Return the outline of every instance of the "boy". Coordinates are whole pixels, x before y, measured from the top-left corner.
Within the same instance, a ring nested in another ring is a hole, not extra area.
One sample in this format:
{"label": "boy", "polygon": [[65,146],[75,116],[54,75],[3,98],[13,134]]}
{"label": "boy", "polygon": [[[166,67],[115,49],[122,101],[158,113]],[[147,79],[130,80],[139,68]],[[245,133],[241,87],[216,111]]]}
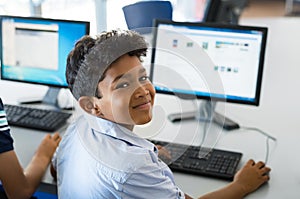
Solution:
{"label": "boy", "polygon": [[[57,170],[58,184],[58,193],[60,198],[170,198],[185,198],[190,199],[191,197],[183,193],[175,184],[172,173],[166,164],[158,159],[158,149],[151,143],[144,139],[139,137],[132,132],[134,125],[144,124],[150,121],[152,117],[152,108],[154,101],[155,89],[149,80],[140,58],[146,54],[147,46],[143,37],[132,31],[125,31],[115,30],[110,32],[104,32],[96,38],[86,36],[77,42],[74,49],[70,53],[67,60],[67,68],[66,75],[69,87],[74,96],[78,100],[80,107],[84,110],[84,114],[69,127],[58,149],[53,162]],[[222,189],[206,195],[200,198],[215,198],[229,199],[242,198],[270,179],[265,174],[271,170],[261,162],[256,163],[250,159],[245,166],[236,175],[234,181]]]}
{"label": "boy", "polygon": [[10,129],[8,125],[4,108],[1,98],[0,99],[0,179],[4,188],[8,198],[22,198],[27,199],[31,197],[31,196],[37,188],[49,165],[52,157],[61,139],[60,135],[56,133],[51,136],[50,134],[46,135],[40,144],[34,156],[31,161],[27,167],[24,172],[19,162],[13,147],[13,140],[10,134]]}

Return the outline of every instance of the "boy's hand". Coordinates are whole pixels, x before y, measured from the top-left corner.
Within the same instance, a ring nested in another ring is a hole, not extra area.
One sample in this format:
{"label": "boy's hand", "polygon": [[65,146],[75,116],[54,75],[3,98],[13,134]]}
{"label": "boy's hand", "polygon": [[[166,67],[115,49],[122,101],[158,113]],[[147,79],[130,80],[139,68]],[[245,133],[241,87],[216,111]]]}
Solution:
{"label": "boy's hand", "polygon": [[269,175],[268,174],[271,170],[270,168],[265,166],[265,163],[261,162],[262,161],[255,163],[253,159],[252,161],[251,158],[237,173],[234,178],[233,184],[234,183],[239,184],[242,188],[245,194],[246,194],[250,193],[254,191],[270,179]]}

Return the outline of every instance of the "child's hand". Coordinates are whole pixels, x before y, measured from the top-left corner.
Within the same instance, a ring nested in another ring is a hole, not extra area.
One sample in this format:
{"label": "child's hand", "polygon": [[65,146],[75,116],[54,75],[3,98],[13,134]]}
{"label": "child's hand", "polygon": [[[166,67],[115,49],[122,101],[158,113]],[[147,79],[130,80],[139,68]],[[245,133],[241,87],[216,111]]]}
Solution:
{"label": "child's hand", "polygon": [[252,160],[249,160],[244,166],[244,167],[239,170],[235,176],[233,182],[239,184],[242,188],[245,193],[246,194],[250,193],[254,191],[270,179],[269,175],[268,174],[271,170],[270,168],[265,166],[265,163],[261,162],[262,161],[256,163]]}
{"label": "child's hand", "polygon": [[38,148],[35,155],[47,158],[50,161],[58,145],[61,140],[61,137],[58,132],[57,132],[52,135],[52,136],[49,134],[46,135],[43,139]]}

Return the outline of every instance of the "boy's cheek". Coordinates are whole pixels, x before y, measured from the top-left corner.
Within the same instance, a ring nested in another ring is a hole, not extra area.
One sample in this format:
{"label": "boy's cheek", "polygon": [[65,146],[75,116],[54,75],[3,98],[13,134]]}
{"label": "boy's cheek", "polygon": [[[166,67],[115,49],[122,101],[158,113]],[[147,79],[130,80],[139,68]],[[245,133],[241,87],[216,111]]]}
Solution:
{"label": "boy's cheek", "polygon": [[129,117],[130,115],[130,101],[129,99],[125,99],[121,100],[120,98],[114,97],[113,101],[111,105],[111,109],[113,114],[115,118],[125,117]]}

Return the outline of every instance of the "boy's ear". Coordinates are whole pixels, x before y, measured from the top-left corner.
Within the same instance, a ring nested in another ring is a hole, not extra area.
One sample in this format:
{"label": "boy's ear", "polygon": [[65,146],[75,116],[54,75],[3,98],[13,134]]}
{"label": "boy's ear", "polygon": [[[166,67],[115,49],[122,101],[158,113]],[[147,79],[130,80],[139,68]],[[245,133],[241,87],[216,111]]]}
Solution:
{"label": "boy's ear", "polygon": [[95,104],[95,99],[94,97],[86,96],[81,96],[78,101],[81,108],[87,112],[91,114],[99,117],[101,115],[101,111],[99,106],[98,106],[96,102]]}

